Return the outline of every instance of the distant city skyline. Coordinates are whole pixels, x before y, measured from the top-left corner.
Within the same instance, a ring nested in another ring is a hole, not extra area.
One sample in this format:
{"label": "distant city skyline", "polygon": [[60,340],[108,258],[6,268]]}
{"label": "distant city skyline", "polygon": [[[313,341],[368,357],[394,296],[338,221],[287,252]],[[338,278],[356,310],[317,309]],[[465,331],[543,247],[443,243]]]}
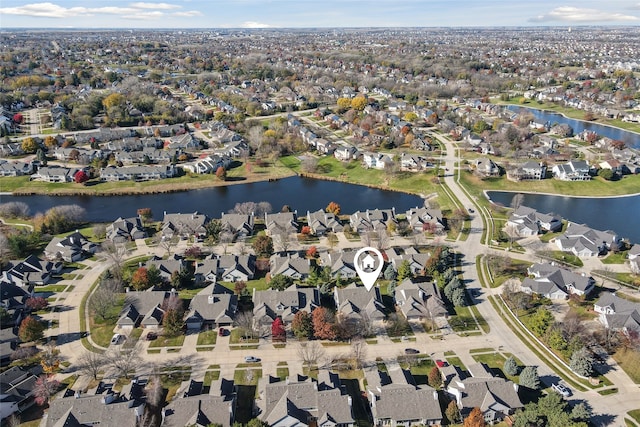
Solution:
{"label": "distant city skyline", "polygon": [[125,1],[121,0],[54,0],[43,2],[23,0],[2,1],[0,9],[0,27],[5,28],[270,28],[397,27],[466,27],[533,26],[640,25],[640,0],[579,1],[567,0],[562,2],[546,0],[462,0],[455,2],[447,0],[210,0]]}

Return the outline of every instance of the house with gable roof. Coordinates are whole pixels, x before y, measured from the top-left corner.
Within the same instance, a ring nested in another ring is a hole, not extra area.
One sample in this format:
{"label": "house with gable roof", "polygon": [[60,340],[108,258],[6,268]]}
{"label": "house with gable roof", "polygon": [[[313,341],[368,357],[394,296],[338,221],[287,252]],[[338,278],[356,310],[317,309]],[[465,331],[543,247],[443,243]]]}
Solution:
{"label": "house with gable roof", "polygon": [[61,259],[68,262],[74,262],[80,260],[87,254],[93,254],[97,250],[98,245],[90,241],[78,231],[76,231],[62,238],[58,237],[54,237],[45,248],[44,253],[47,259],[52,260]]}
{"label": "house with gable roof", "polygon": [[351,284],[343,288],[335,288],[334,293],[334,300],[336,307],[336,314],[342,317],[347,324],[357,324],[368,321],[375,325],[379,325],[385,320],[385,308],[381,296],[380,291],[378,287],[374,287],[369,291],[363,286],[359,286],[352,282]]}
{"label": "house with gable roof", "polygon": [[395,215],[395,208],[389,209],[378,209],[362,211],[357,211],[350,216],[350,225],[353,230],[362,233],[375,230],[386,230],[389,222],[397,223]]}
{"label": "house with gable roof", "polygon": [[367,385],[366,392],[375,426],[394,426],[431,425],[440,425],[443,420],[443,416],[438,397],[438,391],[427,385],[418,385],[410,372],[401,368],[398,364],[387,365],[387,372],[380,371],[375,366],[365,369],[365,378]]}
{"label": "house with gable roof", "polygon": [[255,262],[256,260],[254,255],[239,255],[227,254],[218,257],[218,276],[220,280],[230,282],[247,281],[253,278],[255,273]]}
{"label": "house with gable roof", "polygon": [[607,328],[615,330],[621,330],[625,333],[632,331],[640,331],[640,304],[636,302],[619,297],[615,293],[605,292],[600,297],[594,304],[594,311],[599,313],[599,321]]}
{"label": "house with gable roof", "polygon": [[116,220],[106,227],[106,238],[115,243],[123,243],[139,239],[147,238],[147,234],[142,224],[141,218],[139,217],[124,218],[120,217]]}
{"label": "house with gable roof", "polygon": [[129,331],[139,326],[144,328],[155,329],[160,328],[164,312],[163,306],[166,299],[170,297],[173,293],[150,289],[145,291],[130,291],[126,293],[123,308],[116,323],[116,327],[125,331]]}
{"label": "house with gable roof", "polygon": [[254,217],[253,213],[249,214],[223,213],[223,214],[220,220],[223,230],[233,234],[235,238],[244,238],[253,234],[255,217]]}
{"label": "house with gable roof", "polygon": [[209,283],[216,283],[218,275],[219,269],[219,260],[217,256],[213,254],[206,256],[203,260],[199,260],[195,262],[194,277],[194,281],[196,284]]}
{"label": "house with gable roof", "polygon": [[253,313],[256,324],[263,326],[269,326],[277,317],[281,317],[284,324],[290,324],[298,311],[306,311],[310,313],[320,305],[320,296],[318,288],[304,287],[300,287],[296,285],[292,285],[283,291],[271,290],[273,289],[258,291],[254,289],[253,298],[254,306]]}
{"label": "house with gable roof", "polygon": [[181,427],[185,426],[206,427],[213,425],[219,425],[223,427],[231,427],[235,419],[236,395],[234,381],[223,378],[211,382],[208,394],[203,394],[203,383],[198,381],[190,380],[185,393],[173,399],[164,409],[162,425],[168,427]]}
{"label": "house with gable roof", "polygon": [[22,261],[9,262],[8,269],[2,274],[8,281],[22,287],[32,285],[46,285],[50,280],[52,275],[62,272],[63,263],[58,261],[41,260],[35,255],[30,255]]}
{"label": "house with gable roof", "polygon": [[238,299],[234,292],[223,286],[218,284],[211,284],[202,290],[192,298],[186,317],[186,325],[189,330],[213,329],[217,327],[232,325],[237,311],[238,303]]}
{"label": "house with gable roof", "polygon": [[564,234],[555,240],[556,245],[561,251],[570,252],[579,257],[593,257],[604,253],[610,249],[612,243],[617,243],[621,240],[619,236],[612,231],[602,231],[591,228],[585,225],[569,222],[566,230]]}
{"label": "house with gable roof", "polygon": [[595,279],[584,274],[579,274],[558,266],[553,263],[537,263],[528,268],[528,272],[533,278],[525,278],[521,285],[523,291],[527,293],[534,293],[539,294],[551,299],[566,299],[569,294],[574,294],[580,296],[590,294],[595,285]]}
{"label": "house with gable roof", "polygon": [[640,274],[640,244],[634,244],[629,251],[627,257],[628,255],[629,264],[631,271],[636,274]]}
{"label": "house with gable roof", "polygon": [[425,207],[415,207],[407,210],[405,214],[411,228],[418,232],[422,232],[428,229],[433,230],[434,233],[442,233],[446,228],[445,220],[440,209],[433,209]]}
{"label": "house with gable roof", "polygon": [[335,214],[319,209],[318,211],[312,212],[307,211],[307,222],[313,233],[318,236],[322,236],[329,232],[339,232],[343,231],[343,227]]}
{"label": "house with gable roof", "polygon": [[408,263],[412,273],[416,275],[422,275],[428,261],[431,257],[431,253],[420,253],[414,247],[405,248],[403,253],[399,253],[396,248],[392,249],[387,253],[390,262],[395,270],[398,271],[399,267],[406,261]]}
{"label": "house with gable roof", "polygon": [[552,171],[555,178],[564,181],[585,181],[591,179],[591,168],[586,161],[576,161],[572,160],[564,164],[558,164],[552,167]]}
{"label": "house with gable roof", "polygon": [[295,280],[303,280],[307,278],[311,270],[311,261],[298,253],[278,253],[270,256],[270,273],[271,277],[278,275],[283,275],[291,278]]}
{"label": "house with gable roof", "polygon": [[345,279],[355,278],[357,275],[354,264],[354,260],[356,251],[348,250],[349,251],[337,252],[324,252],[320,254],[321,265],[330,267],[332,277],[339,277]]}
{"label": "house with gable roof", "polygon": [[265,377],[260,380],[258,386],[258,396],[256,400],[258,416],[262,421],[273,427],[354,427],[355,423],[352,406],[352,400],[345,389],[341,384],[337,374],[323,370],[319,372],[317,380],[300,375],[287,377],[284,381],[273,377]]}
{"label": "house with gable roof", "polygon": [[164,259],[158,256],[153,256],[143,265],[147,268],[154,266],[159,271],[160,275],[165,282],[169,282],[171,280],[173,273],[178,272],[186,268],[187,266],[185,259],[181,256],[177,254],[173,254],[173,255],[166,259]]}
{"label": "house with gable roof", "polygon": [[428,319],[432,320],[439,317],[446,317],[448,313],[437,286],[432,282],[419,282],[411,278],[407,278],[398,285],[395,289],[394,299],[397,307],[399,307],[405,317],[408,321],[421,322]]}
{"label": "house with gable roof", "polygon": [[187,238],[192,237],[203,239],[207,235],[206,226],[210,220],[207,215],[196,212],[189,214],[174,213],[170,214],[165,212],[162,224],[162,236],[169,238],[176,236]]}
{"label": "house with gable roof", "polygon": [[492,376],[487,367],[481,364],[466,366],[473,376],[463,379],[456,375],[446,386],[446,392],[454,398],[463,418],[467,417],[473,408],[478,407],[482,412],[487,423],[492,424],[500,422],[524,406],[518,395],[518,385],[508,380]]}
{"label": "house with gable roof", "polygon": [[521,206],[512,212],[506,224],[506,227],[514,227],[520,237],[537,235],[544,231],[547,232],[556,232],[562,230],[562,218],[552,213],[545,214],[541,213],[534,209],[526,206]]}
{"label": "house with gable roof", "polygon": [[20,413],[26,410],[35,404],[34,393],[36,382],[38,378],[35,374],[20,367],[14,366],[0,373],[0,419],[4,420],[16,412]]}
{"label": "house with gable roof", "polygon": [[267,235],[273,236],[283,234],[292,234],[298,232],[298,227],[297,216],[295,212],[279,212],[281,213],[269,214],[265,213],[265,223]]}

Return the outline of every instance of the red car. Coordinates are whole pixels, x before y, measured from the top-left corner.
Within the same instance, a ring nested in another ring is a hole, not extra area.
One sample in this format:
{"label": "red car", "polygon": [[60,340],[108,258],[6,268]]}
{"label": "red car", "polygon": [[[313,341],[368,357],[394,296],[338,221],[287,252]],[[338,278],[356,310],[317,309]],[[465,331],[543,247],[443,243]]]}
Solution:
{"label": "red car", "polygon": [[440,360],[436,360],[435,362],[437,366],[441,368],[444,367],[448,366],[448,362]]}

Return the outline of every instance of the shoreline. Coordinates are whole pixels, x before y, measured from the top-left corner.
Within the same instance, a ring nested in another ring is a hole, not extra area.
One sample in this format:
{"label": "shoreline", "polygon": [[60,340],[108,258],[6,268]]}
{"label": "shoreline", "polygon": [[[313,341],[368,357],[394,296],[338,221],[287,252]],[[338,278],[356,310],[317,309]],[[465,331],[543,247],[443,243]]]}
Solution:
{"label": "shoreline", "polygon": [[524,194],[537,195],[550,196],[565,197],[572,198],[595,199],[607,199],[618,198],[635,197],[640,196],[640,192],[628,194],[607,196],[590,196],[572,195],[568,195],[553,193],[543,192],[527,191],[505,190],[482,190],[483,194],[487,200],[493,204],[495,204],[493,200],[489,197],[488,192],[497,192],[519,194],[519,193]]}

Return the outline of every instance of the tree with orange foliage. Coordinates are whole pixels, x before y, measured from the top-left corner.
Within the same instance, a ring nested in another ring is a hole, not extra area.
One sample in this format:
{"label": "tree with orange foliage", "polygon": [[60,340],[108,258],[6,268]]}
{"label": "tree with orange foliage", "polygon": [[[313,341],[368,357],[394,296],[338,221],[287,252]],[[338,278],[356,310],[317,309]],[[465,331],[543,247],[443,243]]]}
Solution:
{"label": "tree with orange foliage", "polygon": [[332,340],[337,337],[337,333],[334,321],[334,317],[332,313],[324,307],[318,307],[312,311],[312,321],[314,334],[316,338],[321,339]]}
{"label": "tree with orange foliage", "polygon": [[484,416],[480,408],[474,407],[468,416],[464,420],[463,427],[486,427],[486,422]]}
{"label": "tree with orange foliage", "polygon": [[341,206],[337,203],[332,201],[332,202],[329,203],[325,209],[325,211],[329,213],[333,213],[335,215],[339,215],[341,211]]}

